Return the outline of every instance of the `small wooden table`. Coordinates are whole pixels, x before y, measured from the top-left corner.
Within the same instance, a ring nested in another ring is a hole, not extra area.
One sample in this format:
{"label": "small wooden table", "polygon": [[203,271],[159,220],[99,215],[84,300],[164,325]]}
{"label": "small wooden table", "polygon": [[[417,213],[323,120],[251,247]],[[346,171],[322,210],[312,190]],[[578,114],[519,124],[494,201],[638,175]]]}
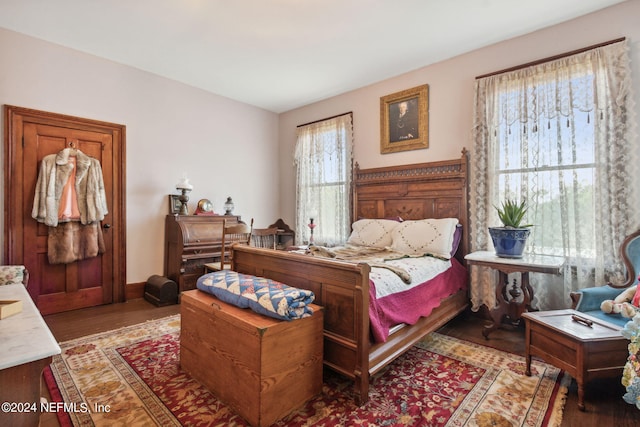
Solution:
{"label": "small wooden table", "polygon": [[536,356],[557,367],[566,371],[576,380],[578,387],[578,409],[585,411],[584,398],[584,384],[592,379],[621,375],[628,356],[628,340],[621,335],[621,327],[577,311],[568,309],[525,313],[521,316],[525,319],[526,365],[526,375],[531,376],[530,368],[532,356]]}
{"label": "small wooden table", "polygon": [[[505,317],[509,318],[511,322],[515,324],[519,323],[522,313],[528,310],[533,310],[531,304],[534,294],[533,288],[529,284],[529,272],[553,274],[560,274],[565,259],[560,257],[538,255],[534,256],[526,255],[522,258],[502,258],[489,251],[478,251],[468,254],[465,258],[469,265],[474,265],[492,268],[499,272],[499,278],[495,288],[497,307],[489,310],[493,323],[483,330],[484,337],[488,339],[489,334],[500,327]],[[509,290],[508,274],[517,272],[521,273],[521,282],[518,288],[515,283]]]}

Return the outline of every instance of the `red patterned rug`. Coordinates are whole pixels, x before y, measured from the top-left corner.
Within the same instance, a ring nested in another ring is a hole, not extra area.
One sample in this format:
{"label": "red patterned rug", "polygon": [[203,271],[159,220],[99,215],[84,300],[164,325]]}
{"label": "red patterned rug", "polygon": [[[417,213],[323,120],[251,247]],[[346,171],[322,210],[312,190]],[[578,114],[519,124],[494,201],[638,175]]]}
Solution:
{"label": "red patterned rug", "polygon": [[[276,426],[530,426],[559,426],[570,377],[552,366],[534,359],[531,378],[524,375],[525,362],[523,357],[438,334],[432,333],[372,379],[369,403],[361,407],[354,406],[351,381],[329,371],[325,372],[322,393],[276,424]],[[246,422],[179,368],[179,315],[62,343],[62,354],[55,357],[50,369],[44,373],[53,400],[64,402],[59,417],[62,426],[110,426],[115,425],[138,426],[248,426]]]}

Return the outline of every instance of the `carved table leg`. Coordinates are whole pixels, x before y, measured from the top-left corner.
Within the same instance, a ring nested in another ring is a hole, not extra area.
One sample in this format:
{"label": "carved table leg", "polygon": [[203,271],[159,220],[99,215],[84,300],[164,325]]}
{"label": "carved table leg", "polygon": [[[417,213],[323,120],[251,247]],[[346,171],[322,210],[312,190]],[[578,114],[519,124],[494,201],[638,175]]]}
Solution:
{"label": "carved table leg", "polygon": [[[486,327],[483,331],[483,336],[488,339],[489,334],[500,327],[503,321],[505,316],[509,317],[509,320],[514,327],[520,323],[522,313],[528,310],[533,310],[531,307],[531,302],[533,298],[533,290],[529,282],[529,271],[521,272],[521,280],[519,288],[515,283],[514,279],[513,289],[508,289],[509,285],[507,273],[499,271],[499,281],[496,285],[496,297],[497,307],[491,310],[490,314],[493,324]],[[517,300],[522,296],[522,301]]]}
{"label": "carved table leg", "polygon": [[529,272],[523,272],[521,278],[522,284],[521,282],[521,287],[524,295],[523,304],[524,308],[528,311],[538,311],[533,309],[531,305],[533,299],[534,293],[533,289],[530,284],[529,279]]}
{"label": "carved table leg", "polygon": [[492,324],[485,327],[482,333],[486,340],[489,338],[489,334],[500,327],[504,317],[509,312],[509,303],[506,299],[508,283],[508,275],[500,271],[499,272],[499,276],[495,291],[496,297],[497,307],[490,311],[490,315],[492,319]]}

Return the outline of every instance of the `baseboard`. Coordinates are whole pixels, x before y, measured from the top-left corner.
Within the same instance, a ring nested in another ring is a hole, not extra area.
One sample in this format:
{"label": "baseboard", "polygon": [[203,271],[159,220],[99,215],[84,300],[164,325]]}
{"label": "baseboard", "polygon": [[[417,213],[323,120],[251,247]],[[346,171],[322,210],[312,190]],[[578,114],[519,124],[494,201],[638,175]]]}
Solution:
{"label": "baseboard", "polygon": [[134,299],[143,298],[144,294],[144,290],[146,282],[136,283],[126,284],[125,289],[125,299],[126,301]]}

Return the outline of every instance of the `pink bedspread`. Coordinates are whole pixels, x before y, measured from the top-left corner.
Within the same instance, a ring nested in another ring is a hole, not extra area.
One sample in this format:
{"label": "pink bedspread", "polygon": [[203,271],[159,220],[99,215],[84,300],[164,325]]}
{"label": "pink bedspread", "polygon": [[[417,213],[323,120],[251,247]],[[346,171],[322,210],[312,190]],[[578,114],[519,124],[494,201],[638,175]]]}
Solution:
{"label": "pink bedspread", "polygon": [[374,342],[384,342],[388,337],[390,328],[398,324],[404,323],[414,325],[419,318],[428,316],[432,310],[440,305],[441,300],[456,293],[457,291],[468,287],[468,278],[467,269],[454,258],[451,258],[452,267],[430,280],[420,285],[403,292],[397,293],[376,299],[375,283],[370,282],[370,306],[369,311],[372,336]]}

